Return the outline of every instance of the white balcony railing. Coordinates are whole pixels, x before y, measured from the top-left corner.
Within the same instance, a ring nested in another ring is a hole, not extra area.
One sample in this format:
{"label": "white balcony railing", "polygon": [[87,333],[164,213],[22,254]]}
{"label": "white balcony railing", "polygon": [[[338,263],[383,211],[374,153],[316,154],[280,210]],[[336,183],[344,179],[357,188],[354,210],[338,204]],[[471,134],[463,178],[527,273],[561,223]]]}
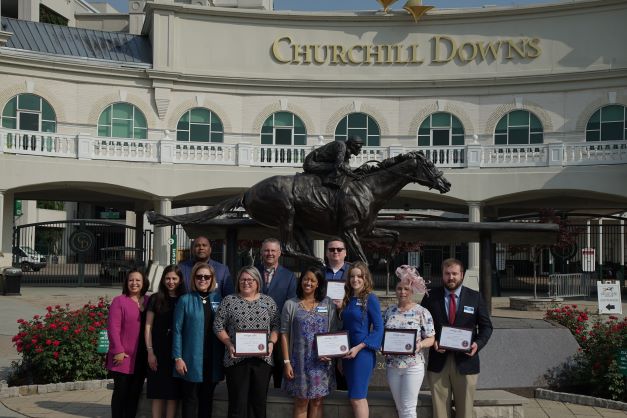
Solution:
{"label": "white balcony railing", "polygon": [[[0,129],[0,153],[79,159],[159,163],[164,164],[191,164],[278,167],[302,167],[305,157],[315,147],[309,146],[254,145],[249,143],[230,144],[179,142],[170,139],[158,140],[141,140],[94,137],[82,134],[73,135]],[[606,141],[602,142],[558,143],[508,146],[471,144],[463,146],[437,147],[418,147],[414,148],[398,146],[382,147],[364,147],[359,155],[351,158],[351,165],[356,167],[369,161],[380,161],[386,158],[414,150],[420,150],[440,168],[467,168],[534,167],[612,164],[627,164],[627,141]]]}

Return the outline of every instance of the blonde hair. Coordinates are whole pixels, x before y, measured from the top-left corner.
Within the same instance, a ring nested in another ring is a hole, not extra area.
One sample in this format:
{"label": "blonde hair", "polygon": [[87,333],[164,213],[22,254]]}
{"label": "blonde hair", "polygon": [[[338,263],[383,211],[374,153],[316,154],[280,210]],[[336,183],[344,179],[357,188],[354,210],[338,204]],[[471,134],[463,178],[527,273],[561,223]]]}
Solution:
{"label": "blonde hair", "polygon": [[214,268],[208,264],[203,262],[197,262],[193,267],[190,279],[190,287],[192,291],[198,291],[196,285],[195,276],[198,271],[202,269],[206,269],[210,271],[211,279],[208,291],[211,292],[217,287],[216,278],[216,274]]}

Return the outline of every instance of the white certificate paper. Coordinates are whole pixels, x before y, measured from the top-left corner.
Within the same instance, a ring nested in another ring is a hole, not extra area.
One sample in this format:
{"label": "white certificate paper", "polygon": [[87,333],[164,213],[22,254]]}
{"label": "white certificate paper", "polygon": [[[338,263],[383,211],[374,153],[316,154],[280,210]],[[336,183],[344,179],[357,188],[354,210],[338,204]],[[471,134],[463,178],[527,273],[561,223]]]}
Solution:
{"label": "white certificate paper", "polygon": [[235,333],[235,356],[268,356],[268,339],[266,330],[249,330],[247,331],[240,331]]}
{"label": "white certificate paper", "polygon": [[348,332],[339,332],[337,333],[332,333],[316,334],[316,342],[318,357],[343,357],[349,350]]}
{"label": "white certificate paper", "polygon": [[410,355],[415,354],[416,347],[417,329],[385,329],[383,340],[383,344],[381,352],[388,355]]}
{"label": "white certificate paper", "polygon": [[443,326],[441,332],[439,344],[439,347],[449,350],[459,351],[463,351],[465,352],[470,351],[472,342],[472,331],[471,329]]}
{"label": "white certificate paper", "polygon": [[333,300],[342,300],[345,295],[344,282],[334,281],[327,281],[327,292],[326,296]]}

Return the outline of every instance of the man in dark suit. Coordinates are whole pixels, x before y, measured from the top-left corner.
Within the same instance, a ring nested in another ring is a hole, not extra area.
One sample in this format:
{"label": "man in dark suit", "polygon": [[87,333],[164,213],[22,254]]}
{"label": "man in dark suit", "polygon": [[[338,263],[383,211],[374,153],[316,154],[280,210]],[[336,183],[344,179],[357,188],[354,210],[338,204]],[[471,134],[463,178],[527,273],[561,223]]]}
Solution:
{"label": "man in dark suit", "polygon": [[[262,293],[271,297],[277,305],[279,315],[282,311],[283,306],[287,300],[296,296],[296,290],[297,282],[296,277],[293,272],[284,267],[279,264],[279,259],[281,255],[281,248],[280,241],[274,238],[268,238],[262,242],[261,251],[261,256],[262,264],[256,267],[260,273],[263,283]],[[274,365],[272,374],[275,388],[280,388],[282,383],[284,361],[280,344],[273,346],[273,353]]]}
{"label": "man in dark suit", "polygon": [[227,295],[234,293],[234,285],[228,267],[223,264],[211,259],[210,257],[212,249],[209,239],[203,236],[198,236],[192,243],[191,251],[192,253],[192,258],[179,263],[179,267],[183,274],[185,287],[187,292],[191,291],[190,282],[191,272],[195,264],[199,262],[205,262],[215,269],[217,289],[223,299]]}
{"label": "man in dark suit", "polygon": [[[436,343],[430,348],[427,372],[431,388],[434,418],[451,418],[451,402],[453,397],[456,411],[455,418],[472,418],[474,398],[480,367],[478,352],[487,344],[493,330],[486,304],[479,292],[463,286],[464,274],[464,267],[462,262],[453,258],[442,261],[443,287],[434,289],[423,299],[422,304],[432,314],[436,333]],[[468,351],[455,351],[442,349],[439,345],[441,333],[443,326],[472,329],[472,339]]]}

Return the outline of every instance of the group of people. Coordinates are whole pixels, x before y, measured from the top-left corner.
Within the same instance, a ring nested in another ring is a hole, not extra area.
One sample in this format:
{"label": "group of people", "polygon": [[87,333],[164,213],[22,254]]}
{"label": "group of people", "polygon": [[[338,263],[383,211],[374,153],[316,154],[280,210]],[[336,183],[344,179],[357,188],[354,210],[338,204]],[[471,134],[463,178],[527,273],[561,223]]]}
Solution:
{"label": "group of people", "polygon": [[[129,273],[121,295],[113,299],[110,309],[108,329],[110,343],[107,364],[113,378],[112,417],[135,417],[143,383],[147,376],[147,397],[152,400],[152,418],[174,417],[180,401],[183,418],[211,417],[213,394],[217,383],[226,378],[229,417],[265,418],[267,393],[271,376],[275,387],[281,387],[294,398],[293,417],[321,418],[324,398],[336,388],[347,390],[354,416],[360,418],[369,416],[367,397],[369,382],[376,365],[376,353],[381,349],[385,329],[416,329],[415,353],[404,355],[386,355],[388,382],[400,417],[415,417],[419,389],[425,374],[424,348],[430,349],[427,371],[433,396],[433,409],[435,418],[450,416],[452,396],[455,401],[456,417],[470,417],[479,368],[478,351],[488,342],[492,329],[486,306],[478,292],[463,286],[463,264],[454,258],[443,262],[443,288],[428,292],[424,281],[413,267],[403,266],[396,270],[399,281],[396,287],[397,302],[382,312],[368,265],[362,262],[346,263],[346,246],[341,239],[330,239],[326,245],[327,264],[323,268],[309,267],[297,277],[280,264],[281,246],[277,239],[268,238],[261,245],[261,265],[241,268],[233,282],[227,267],[210,259],[211,247],[207,237],[197,237],[192,246],[194,259],[165,267],[157,292],[146,298],[148,282],[140,271]],[[454,352],[440,348],[437,341],[443,324],[472,329],[473,339],[468,352]],[[317,355],[316,335],[345,331],[349,343],[341,357]],[[240,332],[264,333],[266,340],[262,355],[238,352],[236,338]],[[327,294],[327,283],[343,282],[344,298],[332,300]],[[425,294],[420,306],[415,297]]]}

